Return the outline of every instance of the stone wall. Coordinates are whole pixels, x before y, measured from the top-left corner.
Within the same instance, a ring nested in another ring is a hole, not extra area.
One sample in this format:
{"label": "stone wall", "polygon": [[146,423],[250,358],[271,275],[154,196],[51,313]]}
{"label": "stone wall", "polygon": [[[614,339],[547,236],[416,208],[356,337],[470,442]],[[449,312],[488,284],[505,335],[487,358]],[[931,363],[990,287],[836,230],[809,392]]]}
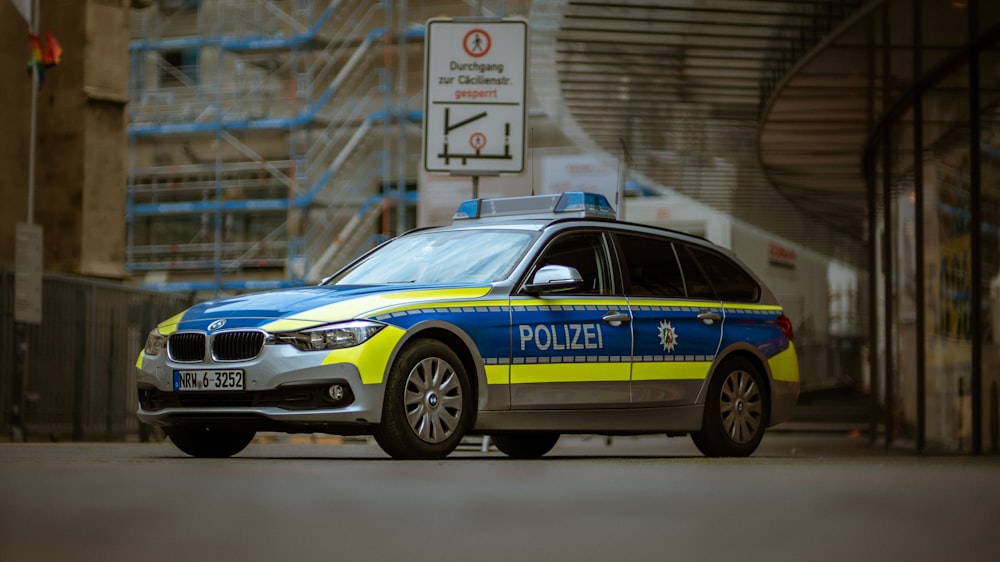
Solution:
{"label": "stone wall", "polygon": [[[48,271],[121,278],[125,275],[127,144],[128,0],[41,0],[41,34],[50,30],[64,48],[60,65],[46,71],[44,84],[37,97],[37,128],[34,221],[44,228],[44,269]],[[25,66],[30,57],[27,24],[10,1],[0,3],[0,81],[8,87],[0,89],[0,169],[6,170],[0,184],[0,265],[14,265],[14,231],[16,223],[28,221],[28,163],[32,85]]]}

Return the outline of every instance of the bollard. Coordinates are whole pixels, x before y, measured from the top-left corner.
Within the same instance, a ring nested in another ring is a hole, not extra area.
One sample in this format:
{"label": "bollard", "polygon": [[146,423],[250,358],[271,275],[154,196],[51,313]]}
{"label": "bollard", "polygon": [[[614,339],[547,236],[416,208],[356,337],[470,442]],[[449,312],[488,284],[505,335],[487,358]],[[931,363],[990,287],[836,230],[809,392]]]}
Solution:
{"label": "bollard", "polygon": [[964,378],[959,377],[958,382],[958,409],[957,414],[958,420],[958,446],[959,450],[964,450],[965,446],[964,441],[965,426],[964,411],[965,407],[964,384]]}
{"label": "bollard", "polygon": [[991,450],[994,454],[1000,452],[1000,396],[998,396],[998,386],[996,381],[991,383],[990,400],[990,434]]}

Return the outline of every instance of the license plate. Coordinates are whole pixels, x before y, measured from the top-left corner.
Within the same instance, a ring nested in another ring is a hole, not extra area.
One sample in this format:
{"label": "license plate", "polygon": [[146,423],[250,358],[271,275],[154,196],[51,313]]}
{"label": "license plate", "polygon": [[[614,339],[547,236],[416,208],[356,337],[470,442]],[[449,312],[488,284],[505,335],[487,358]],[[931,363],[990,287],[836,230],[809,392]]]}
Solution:
{"label": "license plate", "polygon": [[175,391],[235,391],[244,390],[244,370],[174,370],[173,375],[173,387]]}

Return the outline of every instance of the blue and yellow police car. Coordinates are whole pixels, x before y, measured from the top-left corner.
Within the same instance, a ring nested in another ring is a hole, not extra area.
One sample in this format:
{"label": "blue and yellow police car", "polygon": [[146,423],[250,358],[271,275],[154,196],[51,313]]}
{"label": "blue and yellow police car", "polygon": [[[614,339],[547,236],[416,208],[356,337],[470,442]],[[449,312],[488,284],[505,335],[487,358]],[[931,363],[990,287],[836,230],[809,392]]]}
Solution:
{"label": "blue and yellow police car", "polygon": [[316,286],[248,294],[201,303],[159,324],[149,335],[137,362],[138,418],[162,428],[179,450],[196,457],[227,457],[242,451],[259,431],[371,436],[393,458],[442,458],[452,452],[465,435],[489,435],[499,451],[516,458],[537,458],[550,451],[562,434],[689,434],[700,451],[709,456],[749,456],[758,447],[766,428],[789,418],[798,395],[799,375],[791,324],[771,291],[730,252],[705,240],[677,232],[616,220],[613,208],[602,195],[578,192],[566,194],[471,200],[462,204],[450,226],[415,230],[383,243]]}

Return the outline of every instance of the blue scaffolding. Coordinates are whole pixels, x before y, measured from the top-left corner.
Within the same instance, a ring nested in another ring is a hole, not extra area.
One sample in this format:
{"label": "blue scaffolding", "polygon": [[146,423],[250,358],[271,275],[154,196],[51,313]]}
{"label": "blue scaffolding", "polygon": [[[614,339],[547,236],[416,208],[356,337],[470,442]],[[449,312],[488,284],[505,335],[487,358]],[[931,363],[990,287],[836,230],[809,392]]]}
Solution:
{"label": "blue scaffolding", "polygon": [[390,128],[421,122],[421,111],[408,111],[404,91],[393,93],[391,61],[384,53],[423,41],[423,27],[395,23],[392,2],[296,0],[285,2],[219,0],[185,1],[170,10],[146,10],[130,48],[131,69],[130,102],[127,267],[131,273],[145,277],[144,286],[165,291],[189,291],[214,294],[302,285],[375,243],[388,232],[377,232],[373,226],[391,203],[402,213],[414,202],[400,176],[393,186],[392,153],[382,138]]}

